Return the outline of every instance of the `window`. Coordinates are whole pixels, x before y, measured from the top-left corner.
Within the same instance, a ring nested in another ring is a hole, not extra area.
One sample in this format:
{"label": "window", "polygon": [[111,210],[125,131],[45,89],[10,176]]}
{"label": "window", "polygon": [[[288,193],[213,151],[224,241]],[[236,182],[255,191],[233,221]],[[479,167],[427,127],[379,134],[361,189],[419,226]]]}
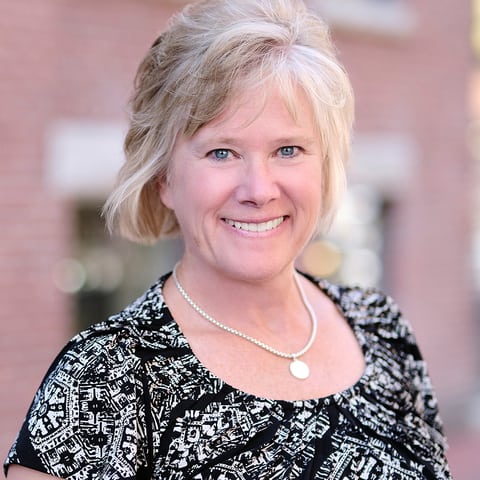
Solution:
{"label": "window", "polygon": [[379,286],[384,283],[382,262],[383,258],[383,239],[385,234],[384,199],[374,187],[358,184],[350,187],[334,224],[326,236],[318,239],[307,246],[299,261],[299,267],[312,274],[344,284],[366,286]]}
{"label": "window", "polygon": [[69,256],[58,263],[54,270],[54,280],[57,287],[62,291],[73,296],[75,330],[80,330],[93,323],[105,320],[108,316],[118,311],[140,294],[163,273],[171,269],[179,257],[183,247],[179,240],[162,241],[151,247],[137,245],[107,233],[100,213],[102,204],[110,191],[117,171],[123,160],[122,146],[125,129],[123,124],[74,120],[62,120],[50,126],[47,140],[46,181],[53,193],[66,199],[73,207],[73,219],[74,235]]}
{"label": "window", "polygon": [[101,204],[80,202],[75,208],[74,221],[74,236],[71,254],[57,265],[54,272],[54,280],[57,287],[62,291],[73,296],[74,331],[82,330],[92,324],[106,320],[109,316],[119,311],[145,291],[162,274],[170,270],[179,258],[183,248],[180,240],[163,240],[152,246],[146,247],[132,243],[107,233],[100,212]]}
{"label": "window", "polygon": [[313,9],[317,11],[334,29],[364,33],[370,33],[396,37],[400,37],[408,35],[412,32],[415,27],[416,20],[412,9],[405,0],[307,0],[307,4]]}
{"label": "window", "polygon": [[333,281],[353,285],[386,287],[389,282],[389,272],[384,270],[383,264],[388,251],[388,239],[390,232],[390,208],[402,199],[416,170],[418,154],[416,143],[409,135],[400,133],[375,133],[373,134],[357,134],[353,143],[351,168],[349,170],[349,187],[335,221],[327,235],[314,241],[306,249],[299,262],[299,266],[312,274],[327,278]]}

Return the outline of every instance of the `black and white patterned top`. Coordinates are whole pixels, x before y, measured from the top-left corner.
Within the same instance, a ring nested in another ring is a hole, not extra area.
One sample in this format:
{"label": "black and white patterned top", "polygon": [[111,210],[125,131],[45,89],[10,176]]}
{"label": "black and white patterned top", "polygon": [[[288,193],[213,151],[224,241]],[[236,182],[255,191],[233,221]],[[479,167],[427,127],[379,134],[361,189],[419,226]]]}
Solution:
{"label": "black and white patterned top", "polygon": [[196,358],[165,304],[161,292],[167,274],[138,300],[119,314],[75,336],[55,360],[36,395],[21,431],[6,460],[6,466],[16,463],[62,478],[79,480],[156,479],[237,480],[286,479],[451,479],[444,453],[444,440],[435,397],[423,362],[409,326],[392,300],[376,291],[336,286],[322,280],[317,284],[336,304],[353,330],[365,356],[366,368],[360,380],[350,388],[324,398],[293,401],[281,401],[262,398],[237,390],[212,374]]}

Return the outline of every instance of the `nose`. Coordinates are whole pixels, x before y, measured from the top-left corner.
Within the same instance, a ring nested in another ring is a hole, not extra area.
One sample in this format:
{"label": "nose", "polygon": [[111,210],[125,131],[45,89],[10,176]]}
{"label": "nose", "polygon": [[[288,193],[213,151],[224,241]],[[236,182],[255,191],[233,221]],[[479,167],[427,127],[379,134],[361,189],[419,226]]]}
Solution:
{"label": "nose", "polygon": [[237,189],[237,198],[240,203],[249,204],[256,207],[260,207],[279,197],[280,193],[280,188],[278,180],[275,174],[274,168],[267,160],[257,159],[245,162],[238,188]]}

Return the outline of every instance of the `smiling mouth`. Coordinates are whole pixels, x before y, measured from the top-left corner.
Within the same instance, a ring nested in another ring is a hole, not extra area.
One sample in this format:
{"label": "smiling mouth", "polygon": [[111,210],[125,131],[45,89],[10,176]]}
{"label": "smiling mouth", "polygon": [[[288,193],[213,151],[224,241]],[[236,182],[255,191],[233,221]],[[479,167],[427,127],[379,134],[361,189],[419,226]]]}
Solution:
{"label": "smiling mouth", "polygon": [[256,232],[260,233],[269,231],[274,229],[284,222],[286,217],[282,216],[272,220],[265,222],[256,223],[235,221],[227,218],[223,219],[227,224],[237,229],[250,232]]}

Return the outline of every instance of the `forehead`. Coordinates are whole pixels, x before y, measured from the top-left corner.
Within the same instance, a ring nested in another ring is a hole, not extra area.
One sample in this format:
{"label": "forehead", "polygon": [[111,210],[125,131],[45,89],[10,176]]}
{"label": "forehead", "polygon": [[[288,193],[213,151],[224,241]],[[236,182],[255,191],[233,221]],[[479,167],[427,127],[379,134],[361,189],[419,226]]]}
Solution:
{"label": "forehead", "polygon": [[271,127],[280,126],[287,128],[314,128],[315,120],[311,103],[302,88],[298,87],[285,91],[274,85],[267,85],[254,87],[243,90],[228,101],[223,111],[215,118],[201,127],[197,133],[204,130],[244,129],[264,119],[272,123]]}

